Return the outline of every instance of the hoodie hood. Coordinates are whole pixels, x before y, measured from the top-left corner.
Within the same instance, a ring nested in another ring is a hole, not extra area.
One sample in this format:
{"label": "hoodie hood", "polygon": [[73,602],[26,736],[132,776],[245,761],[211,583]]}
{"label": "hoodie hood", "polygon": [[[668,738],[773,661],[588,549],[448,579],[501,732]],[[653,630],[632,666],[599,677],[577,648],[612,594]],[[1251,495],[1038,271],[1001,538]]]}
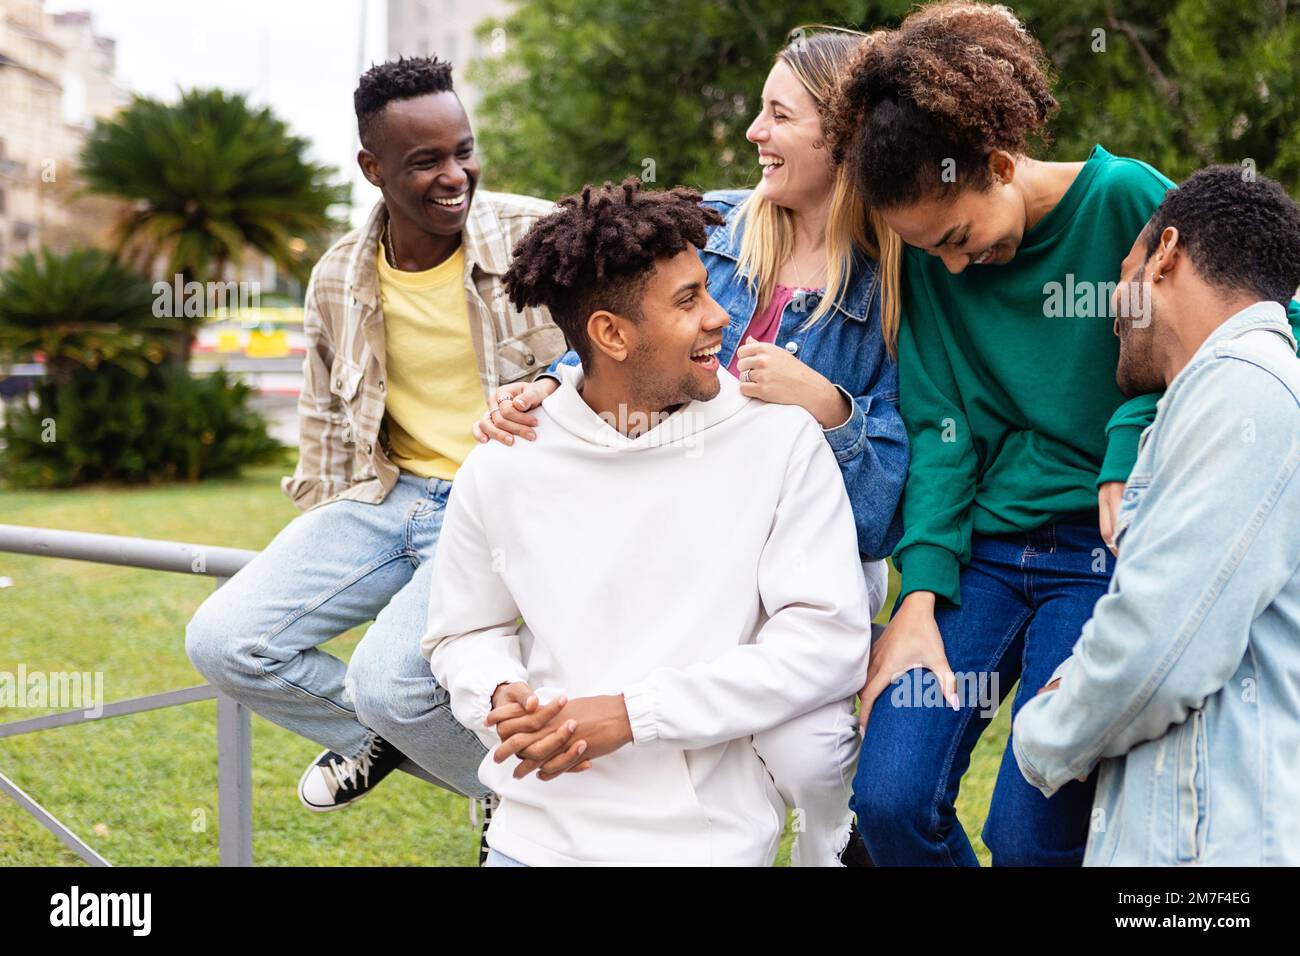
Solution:
{"label": "hoodie hood", "polygon": [[718,368],[720,392],[712,400],[688,402],[669,415],[663,416],[635,438],[628,438],[612,419],[608,420],[592,410],[579,393],[583,378],[581,365],[561,365],[554,370],[561,380],[561,386],[543,401],[541,408],[560,426],[582,441],[617,451],[637,451],[668,446],[695,446],[697,438],[710,429],[731,418],[754,400],[741,394],[738,381],[724,368]]}

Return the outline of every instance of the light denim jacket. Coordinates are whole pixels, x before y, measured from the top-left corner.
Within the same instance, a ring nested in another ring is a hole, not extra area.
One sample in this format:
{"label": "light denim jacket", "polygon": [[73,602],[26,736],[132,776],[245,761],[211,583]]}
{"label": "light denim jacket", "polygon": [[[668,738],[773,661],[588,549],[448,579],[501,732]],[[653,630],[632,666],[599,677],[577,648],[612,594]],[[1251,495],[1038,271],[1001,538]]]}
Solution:
{"label": "light denim jacket", "polygon": [[[776,342],[841,389],[853,409],[844,424],[822,431],[839,464],[854,515],[860,553],[866,560],[879,561],[890,554],[902,534],[900,500],[909,462],[908,438],[899,410],[898,367],[886,352],[880,318],[880,298],[877,263],[864,254],[858,256],[849,282],[834,309],[811,329],[802,328],[819,303],[816,295],[798,296],[783,311]],[[735,215],[750,190],[719,190],[706,193],[703,201],[726,216],[726,224],[710,228],[708,242],[700,254],[709,276],[709,293],[731,316],[718,357],[723,367],[729,365],[756,310],[756,298],[737,270],[743,230],[734,229]],[[578,364],[576,353],[570,352],[554,364]]]}
{"label": "light denim jacket", "polygon": [[1143,432],[1138,459],[1125,488],[1115,531],[1120,555],[1110,586],[1069,657],[1056,672],[1061,686],[1032,700],[1021,709],[1013,727],[1013,751],[1025,778],[1049,796],[1066,783],[1100,766],[1085,865],[1300,865],[1300,474],[1300,362],[1283,307],[1266,301],[1239,312],[1211,334],[1159,401],[1155,422]]}

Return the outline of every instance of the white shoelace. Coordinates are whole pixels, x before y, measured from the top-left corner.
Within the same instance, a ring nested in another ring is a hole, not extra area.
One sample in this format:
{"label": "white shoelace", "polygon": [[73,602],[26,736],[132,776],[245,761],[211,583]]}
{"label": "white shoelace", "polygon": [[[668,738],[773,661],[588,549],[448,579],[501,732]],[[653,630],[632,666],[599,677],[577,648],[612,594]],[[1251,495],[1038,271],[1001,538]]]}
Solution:
{"label": "white shoelace", "polygon": [[344,758],[329,765],[341,789],[346,782],[356,789],[356,779],[359,774],[364,783],[368,784],[368,776],[374,759],[378,754],[377,739],[372,739],[366,750],[354,758]]}

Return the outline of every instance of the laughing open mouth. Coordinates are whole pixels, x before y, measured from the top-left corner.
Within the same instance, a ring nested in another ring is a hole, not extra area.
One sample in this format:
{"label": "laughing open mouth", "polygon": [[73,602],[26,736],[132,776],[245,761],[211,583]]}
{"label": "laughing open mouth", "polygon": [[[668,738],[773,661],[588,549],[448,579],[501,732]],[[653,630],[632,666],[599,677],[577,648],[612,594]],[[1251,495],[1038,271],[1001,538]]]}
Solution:
{"label": "laughing open mouth", "polygon": [[708,371],[715,371],[719,366],[717,355],[721,349],[721,341],[712,346],[694,351],[690,354],[690,361]]}
{"label": "laughing open mouth", "polygon": [[460,206],[466,201],[468,194],[468,190],[455,196],[447,197],[433,197],[429,200],[434,204],[446,208],[455,208]]}

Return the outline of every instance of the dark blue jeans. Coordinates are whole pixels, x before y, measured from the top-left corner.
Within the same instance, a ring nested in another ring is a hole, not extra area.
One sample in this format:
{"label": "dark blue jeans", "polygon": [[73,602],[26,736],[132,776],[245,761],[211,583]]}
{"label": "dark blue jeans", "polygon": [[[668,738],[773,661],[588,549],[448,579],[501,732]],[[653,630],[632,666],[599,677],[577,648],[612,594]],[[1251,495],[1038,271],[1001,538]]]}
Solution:
{"label": "dark blue jeans", "polygon": [[[1051,525],[1025,534],[974,537],[970,561],[961,574],[961,607],[937,606],[936,618],[949,664],[958,678],[959,712],[940,701],[933,675],[917,668],[882,692],[873,707],[862,745],[851,804],[870,855],[877,865],[978,865],[976,855],[956,815],[955,801],[974,746],[1005,694],[1019,680],[1011,716],[1044,685],[1072,648],[1113,574],[1114,558],[1105,547],[1095,521]],[[1065,786],[1049,800],[1022,777],[1009,744],[1003,756],[983,834],[995,865],[1062,866],[1080,865],[1087,838],[1095,779]]]}

